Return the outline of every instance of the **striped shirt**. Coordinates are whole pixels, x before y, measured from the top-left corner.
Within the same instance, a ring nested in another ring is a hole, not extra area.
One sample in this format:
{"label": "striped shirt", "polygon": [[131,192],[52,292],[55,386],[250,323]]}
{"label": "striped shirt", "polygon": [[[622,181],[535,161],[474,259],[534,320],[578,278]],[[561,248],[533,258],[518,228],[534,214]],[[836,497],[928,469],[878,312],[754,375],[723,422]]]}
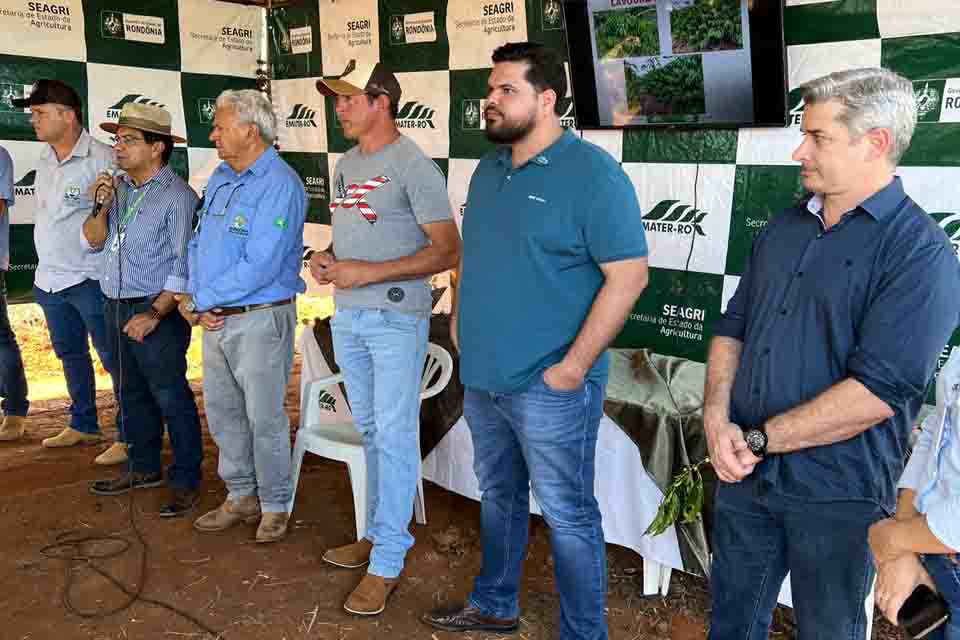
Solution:
{"label": "striped shirt", "polygon": [[126,174],[122,176],[109,211],[109,233],[101,253],[102,261],[100,285],[103,292],[109,298],[133,298],[154,296],[165,290],[178,293],[187,291],[188,271],[186,247],[191,235],[191,221],[198,199],[195,192],[165,164],[160,171],[138,188]]}

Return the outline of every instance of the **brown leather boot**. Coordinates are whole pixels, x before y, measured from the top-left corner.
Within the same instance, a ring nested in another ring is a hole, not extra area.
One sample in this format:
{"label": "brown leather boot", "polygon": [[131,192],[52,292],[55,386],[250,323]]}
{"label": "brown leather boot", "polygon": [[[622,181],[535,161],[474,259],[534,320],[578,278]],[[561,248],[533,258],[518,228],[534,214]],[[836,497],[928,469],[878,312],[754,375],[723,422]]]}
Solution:
{"label": "brown leather boot", "polygon": [[368,564],[373,545],[368,539],[364,538],[356,542],[328,550],[323,554],[322,558],[325,562],[339,567],[348,568],[359,568]]}
{"label": "brown leather boot", "polygon": [[58,448],[75,446],[81,444],[95,444],[101,441],[101,435],[97,434],[89,434],[76,430],[71,427],[65,427],[58,435],[44,439],[41,443],[44,448]]}
{"label": "brown leather boot", "polygon": [[207,513],[196,520],[193,525],[197,530],[205,532],[214,532],[221,531],[241,522],[248,524],[254,523],[261,517],[258,496],[246,496],[234,502],[228,499],[216,509]]}
{"label": "brown leather boot", "polygon": [[284,512],[268,512],[262,514],[259,527],[257,529],[255,541],[258,543],[266,543],[279,541],[285,537],[287,530],[288,518],[288,514]]}
{"label": "brown leather boot", "polygon": [[387,600],[399,584],[400,578],[389,579],[368,573],[363,578],[344,604],[344,609],[352,614],[369,616],[378,614],[384,611]]}
{"label": "brown leather boot", "polygon": [[0,427],[0,442],[7,442],[19,440],[25,434],[25,418],[20,416],[11,416],[5,416]]}
{"label": "brown leather boot", "polygon": [[121,442],[114,442],[109,448],[104,451],[94,459],[94,464],[106,466],[122,464],[128,462],[128,444]]}

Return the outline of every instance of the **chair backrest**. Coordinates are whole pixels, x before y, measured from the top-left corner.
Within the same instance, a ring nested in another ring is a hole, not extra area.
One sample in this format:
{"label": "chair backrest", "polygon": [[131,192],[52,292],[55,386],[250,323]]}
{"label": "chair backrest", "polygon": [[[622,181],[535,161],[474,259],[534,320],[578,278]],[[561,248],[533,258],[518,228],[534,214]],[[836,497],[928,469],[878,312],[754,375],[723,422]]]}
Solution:
{"label": "chair backrest", "polygon": [[428,343],[428,347],[423,374],[420,387],[420,397],[421,401],[439,394],[447,385],[453,373],[453,361],[451,355],[442,347],[433,343]]}

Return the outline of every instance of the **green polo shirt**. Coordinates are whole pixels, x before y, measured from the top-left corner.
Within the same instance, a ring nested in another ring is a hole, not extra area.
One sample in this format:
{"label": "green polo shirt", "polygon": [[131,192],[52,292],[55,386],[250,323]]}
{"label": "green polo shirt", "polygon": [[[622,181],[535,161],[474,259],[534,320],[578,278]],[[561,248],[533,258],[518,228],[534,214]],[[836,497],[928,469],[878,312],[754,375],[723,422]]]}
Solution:
{"label": "green polo shirt", "polygon": [[[459,294],[458,335],[461,354],[460,371],[464,386],[494,392],[520,392],[531,386],[544,369],[562,360],[578,333],[604,280],[600,264],[648,255],[636,191],[617,162],[603,150],[567,131],[553,144],[519,168],[512,168],[510,148],[500,148],[481,160],[471,180],[463,223],[463,269]],[[609,364],[604,354],[593,364],[588,377],[604,385]]]}

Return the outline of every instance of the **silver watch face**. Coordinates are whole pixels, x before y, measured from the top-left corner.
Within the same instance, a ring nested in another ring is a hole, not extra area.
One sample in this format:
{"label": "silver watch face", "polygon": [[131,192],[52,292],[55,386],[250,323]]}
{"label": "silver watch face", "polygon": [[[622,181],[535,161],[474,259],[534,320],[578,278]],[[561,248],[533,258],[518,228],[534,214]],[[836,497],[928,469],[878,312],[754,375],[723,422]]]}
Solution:
{"label": "silver watch face", "polygon": [[186,307],[187,311],[192,312],[196,311],[196,305],[194,301],[190,299],[185,305],[185,309]]}
{"label": "silver watch face", "polygon": [[765,434],[761,430],[753,429],[746,432],[744,436],[747,445],[751,452],[757,455],[763,454],[766,446],[767,439]]}

